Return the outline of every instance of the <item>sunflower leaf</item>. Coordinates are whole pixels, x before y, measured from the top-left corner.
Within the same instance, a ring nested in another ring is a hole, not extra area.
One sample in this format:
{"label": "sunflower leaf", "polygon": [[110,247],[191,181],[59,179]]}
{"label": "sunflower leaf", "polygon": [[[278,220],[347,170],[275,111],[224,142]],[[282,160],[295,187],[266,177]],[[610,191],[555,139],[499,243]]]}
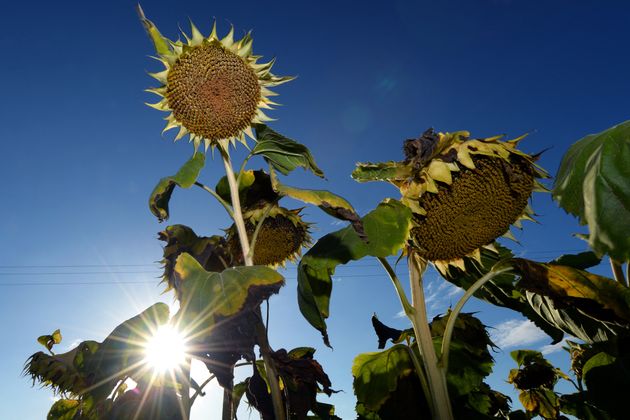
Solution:
{"label": "sunflower leaf", "polygon": [[175,175],[163,178],[160,180],[152,192],[149,199],[149,206],[152,213],[157,217],[160,222],[167,220],[169,216],[169,203],[172,193],[176,186],[183,188],[190,188],[196,181],[202,168],[205,166],[205,154],[201,153],[195,153],[179,170]]}
{"label": "sunflower leaf", "polygon": [[145,356],[143,344],[152,331],[169,319],[169,305],[157,303],[136,316],[119,325],[100,343],[93,341],[84,341],[66,353],[51,355],[40,352],[33,354],[26,363],[24,372],[36,380],[59,391],[79,395],[82,403],[104,401],[111,393],[118,382],[126,376],[132,377],[139,382],[146,374],[146,370],[141,369],[140,362]]}
{"label": "sunflower leaf", "polygon": [[49,420],[71,420],[76,419],[80,409],[80,401],[72,399],[60,399],[53,404],[48,413],[47,418]]}
{"label": "sunflower leaf", "polygon": [[601,258],[599,257],[593,252],[588,251],[577,254],[568,254],[562,255],[548,263],[553,264],[568,266],[578,269],[582,270],[593,267],[601,263]]}
{"label": "sunflower leaf", "polygon": [[[357,403],[362,405],[369,411],[377,412],[397,388],[399,380],[410,375],[416,375],[408,347],[399,343],[384,351],[360,354],[354,359],[352,370],[354,391],[357,398]],[[422,390],[418,390],[418,394],[422,394]]]}
{"label": "sunflower leaf", "polygon": [[262,155],[267,162],[284,175],[287,175],[295,169],[301,167],[312,172],[319,177],[323,178],[325,173],[318,167],[309,149],[305,146],[276,132],[264,124],[256,125],[256,131],[257,143],[252,152],[253,155]]}
{"label": "sunflower leaf", "polygon": [[630,326],[630,289],[611,279],[567,266],[539,263],[525,259],[515,258],[510,261],[522,277],[516,286],[531,292],[549,297],[557,307],[574,307],[586,315],[603,322],[608,322],[624,326]]}
{"label": "sunflower leaf", "polygon": [[364,228],[358,215],[350,203],[340,196],[325,190],[317,190],[303,189],[287,186],[280,183],[275,173],[272,169],[270,175],[273,189],[282,196],[287,196],[300,201],[318,206],[321,209],[328,214],[338,219],[350,222],[357,233],[363,238],[365,237]]}
{"label": "sunflower leaf", "polygon": [[325,321],[329,314],[329,305],[332,288],[332,277],[338,265],[347,263],[352,260],[358,260],[366,256],[387,257],[396,254],[406,243],[411,225],[411,211],[397,200],[389,199],[379,204],[377,208],[361,219],[367,238],[367,242],[363,240],[355,230],[350,226],[333,233],[324,236],[304,255],[298,266],[298,301],[300,309],[303,315],[310,324],[321,332],[325,343],[330,346]]}
{"label": "sunflower leaf", "polygon": [[403,162],[399,162],[389,161],[390,162],[374,163],[358,163],[352,174],[352,178],[359,182],[378,181],[397,181],[407,179],[412,175],[413,167]]}
{"label": "sunflower leaf", "polygon": [[590,233],[588,239],[590,247],[598,254],[607,254],[617,261],[626,261],[630,259],[630,185],[630,120],[596,134],[588,135],[571,146],[562,161],[552,193],[554,198],[563,209],[579,218],[580,223],[588,225]]}
{"label": "sunflower leaf", "polygon": [[[498,306],[505,307],[519,312],[532,321],[552,338],[554,343],[559,342],[563,336],[563,332],[551,322],[532,308],[525,298],[524,294],[515,287],[516,279],[515,274],[507,272],[495,277],[483,285],[474,295],[477,298]],[[465,272],[450,265],[446,273],[441,273],[444,278],[451,283],[466,290],[476,281],[488,272],[499,261],[513,257],[511,250],[496,243],[494,245],[498,253],[485,249],[481,250],[481,264],[476,263],[469,259],[465,260]]]}
{"label": "sunflower leaf", "polygon": [[179,319],[194,322],[199,330],[214,327],[216,317],[230,317],[242,311],[248,302],[253,307],[271,295],[277,293],[284,282],[283,276],[267,266],[237,267],[229,268],[219,273],[205,271],[193,256],[183,252],[177,259],[174,269],[175,274],[181,279],[181,308],[177,315]]}

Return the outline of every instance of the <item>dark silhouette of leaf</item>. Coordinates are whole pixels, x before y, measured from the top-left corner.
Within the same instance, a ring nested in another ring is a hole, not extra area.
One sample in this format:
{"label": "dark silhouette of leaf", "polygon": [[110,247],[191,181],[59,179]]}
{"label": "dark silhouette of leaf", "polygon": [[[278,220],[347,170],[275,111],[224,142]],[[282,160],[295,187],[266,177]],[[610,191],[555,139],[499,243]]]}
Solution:
{"label": "dark silhouette of leaf", "polygon": [[552,264],[568,266],[578,269],[583,270],[593,267],[601,263],[601,258],[597,256],[594,252],[588,251],[577,254],[566,254],[559,257],[548,263]]}
{"label": "dark silhouette of leaf", "polygon": [[402,330],[395,329],[387,326],[380,321],[374,313],[371,319],[373,327],[375,331],[378,338],[378,349],[384,349],[387,341],[391,339],[393,343],[397,343],[403,332]]}

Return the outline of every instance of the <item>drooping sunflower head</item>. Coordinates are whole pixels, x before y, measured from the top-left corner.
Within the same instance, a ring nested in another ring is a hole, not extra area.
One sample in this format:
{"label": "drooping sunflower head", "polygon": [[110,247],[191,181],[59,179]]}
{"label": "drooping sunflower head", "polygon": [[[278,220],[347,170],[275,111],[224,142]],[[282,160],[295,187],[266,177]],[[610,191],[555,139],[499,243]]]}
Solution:
{"label": "drooping sunflower head", "polygon": [[205,38],[191,22],[191,37],[184,33],[185,42],[173,41],[163,37],[152,22],[145,18],[140,9],[141,19],[156,48],[158,58],[165,66],[164,71],[149,74],[160,82],[161,86],[147,90],[162,97],[160,101],[149,106],[169,113],[164,131],[179,127],[176,141],[188,134],[196,149],[203,141],[206,149],[210,146],[234,144],[236,140],[244,142],[246,134],[253,138],[252,125],[271,120],[264,114],[263,109],[272,109],[273,102],[268,98],[276,95],[269,88],[289,81],[294,77],[279,77],[272,74],[271,70],[274,60],[264,63],[258,63],[260,57],[252,54],[252,38],[249,33],[239,40],[234,41],[234,28],[223,38],[218,38],[215,24],[210,35]]}
{"label": "drooping sunflower head", "polygon": [[500,236],[512,237],[509,229],[512,224],[519,227],[522,219],[532,220],[532,211],[527,203],[533,191],[547,191],[537,180],[548,176],[535,163],[537,156],[531,156],[517,149],[517,144],[525,136],[509,141],[501,141],[502,136],[480,139],[472,139],[468,132],[438,133],[428,130],[420,138],[407,140],[404,146],[405,160],[401,162],[389,162],[382,164],[361,164],[353,175],[360,180],[368,180],[369,174],[378,172],[387,174],[387,179],[400,189],[403,201],[414,213],[410,242],[413,250],[419,257],[432,262],[444,273],[449,264],[465,270],[464,257],[471,257],[480,262],[481,247],[493,248],[493,242]]}
{"label": "drooping sunflower head", "polygon": [[198,236],[191,228],[183,225],[168,225],[165,230],[158,233],[158,238],[166,243],[163,250],[163,257],[162,261],[164,272],[162,277],[163,281],[168,286],[165,292],[174,289],[179,299],[181,280],[174,269],[178,257],[184,252],[189,254],[198,261],[206,271],[215,272],[220,272],[232,265],[232,259],[227,247],[225,239],[219,236],[203,237]]}
{"label": "drooping sunflower head", "polygon": [[[269,265],[274,266],[283,265],[288,261],[294,261],[300,254],[303,247],[310,245],[311,241],[309,230],[310,224],[303,221],[300,215],[301,209],[291,210],[275,205],[250,210],[244,213],[245,225],[250,242],[255,238],[253,261],[255,265]],[[242,255],[239,239],[235,226],[228,228],[227,237],[228,246],[233,256]],[[256,229],[262,219],[262,223],[256,234]]]}
{"label": "drooping sunflower head", "polygon": [[[479,260],[481,247],[490,246],[499,237],[505,235],[512,237],[509,229],[512,224],[519,226],[520,219],[532,219],[528,201],[533,191],[545,189],[536,179],[547,175],[533,163],[537,159],[516,149],[517,144],[523,137],[510,141],[500,141],[501,136],[484,139],[470,139],[468,132],[446,134],[429,132],[419,139],[406,141],[407,162],[413,165],[417,164],[412,177],[400,183],[399,187],[405,200],[415,210],[414,223],[411,236],[415,251],[423,258],[434,262],[442,271],[449,263],[463,268],[463,257],[473,257]],[[422,153],[428,148],[424,145],[433,145],[430,160],[421,161],[427,157]]]}

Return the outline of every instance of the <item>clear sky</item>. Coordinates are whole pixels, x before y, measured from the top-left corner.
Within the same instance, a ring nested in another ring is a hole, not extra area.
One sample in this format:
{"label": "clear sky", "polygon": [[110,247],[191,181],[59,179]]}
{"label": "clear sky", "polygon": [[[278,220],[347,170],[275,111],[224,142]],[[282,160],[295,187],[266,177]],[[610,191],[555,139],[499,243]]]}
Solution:
{"label": "clear sky", "polygon": [[[469,130],[476,136],[532,134],[521,144],[528,153],[547,149],[540,163],[553,174],[571,142],[630,118],[630,3],[623,1],[513,0],[411,1],[240,1],[220,2],[198,1],[160,2],[146,0],[142,7],[166,36],[177,38],[178,23],[186,30],[189,16],[206,35],[215,16],[222,34],[234,23],[237,35],[253,28],[255,53],[278,58],[275,73],[297,75],[298,79],[277,89],[282,107],[273,112],[273,128],[309,146],[329,180],[324,182],[301,172],[290,180],[292,184],[328,188],[347,197],[362,214],[396,191],[385,184],[355,184],[349,176],[356,161],[400,160],[402,140],[417,136],[429,126],[441,131]],[[173,302],[157,285],[161,247],[155,233],[164,228],[148,211],[147,198],[159,178],[174,173],[193,151],[186,142],[171,144],[172,135],[160,136],[163,115],[142,104],[154,98],[142,90],[155,84],[145,73],[159,68],[131,1],[73,2],[4,2],[0,12],[1,141],[0,272],[0,362],[1,418],[42,419],[51,403],[51,392],[32,387],[20,373],[27,356],[40,349],[35,337],[60,327],[64,336],[61,350],[82,339],[102,339],[113,327],[158,300]],[[329,326],[333,351],[324,347],[317,332],[300,316],[295,296],[295,269],[288,266],[286,287],[271,302],[271,342],[275,348],[313,345],[335,388],[346,391],[331,398],[342,418],[352,418],[354,404],[350,368],[355,354],[376,350],[376,340],[369,322],[373,311],[390,326],[405,327],[394,291],[373,260],[339,268],[335,281]],[[540,224],[526,224],[513,248],[520,255],[545,261],[565,251],[585,250],[585,244],[570,235],[583,230],[545,195],[538,194],[532,201]],[[503,346],[491,384],[506,393],[512,387],[504,383],[512,363],[507,353],[517,347],[542,348],[551,342],[513,312],[474,302],[469,305],[486,324],[496,327],[492,334]],[[200,190],[174,192],[169,223],[187,223],[200,234],[211,235],[228,226],[222,209]],[[459,296],[429,272],[427,285],[432,315],[444,311]],[[212,392],[193,408],[202,418],[217,418],[221,403]],[[340,228],[316,209],[308,209],[307,219],[318,223],[314,237]],[[212,186],[223,170],[219,162],[210,162],[201,179]],[[553,362],[567,359],[559,350],[549,355]]]}

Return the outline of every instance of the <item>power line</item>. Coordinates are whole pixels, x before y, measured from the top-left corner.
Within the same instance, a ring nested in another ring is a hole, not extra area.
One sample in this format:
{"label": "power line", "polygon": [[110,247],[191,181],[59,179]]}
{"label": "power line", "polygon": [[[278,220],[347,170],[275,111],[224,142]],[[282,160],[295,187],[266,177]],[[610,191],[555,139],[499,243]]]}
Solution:
{"label": "power line", "polygon": [[[50,269],[65,268],[97,268],[120,267],[154,267],[161,262],[156,262],[152,264],[77,264],[55,265],[0,265],[0,269],[33,269],[46,268]],[[587,250],[583,249],[565,249],[563,250],[546,250],[532,251],[524,250],[520,253],[517,249],[512,251],[516,254],[538,255],[549,254],[556,254],[574,252],[583,252]],[[370,267],[377,267],[381,264],[361,264],[354,261],[353,266]],[[391,257],[391,259],[395,259],[395,257]]]}
{"label": "power line", "polygon": [[[8,282],[0,283],[0,287],[5,286],[19,286],[60,285],[96,285],[109,284],[113,285],[124,284],[152,284],[159,285],[154,281],[89,281],[67,282],[49,282],[43,281],[41,282]],[[387,278],[386,273],[380,274],[360,274],[338,275],[331,276],[338,279],[341,278],[378,277]],[[283,277],[287,280],[297,280],[297,277]],[[396,274],[402,274],[401,272]]]}

